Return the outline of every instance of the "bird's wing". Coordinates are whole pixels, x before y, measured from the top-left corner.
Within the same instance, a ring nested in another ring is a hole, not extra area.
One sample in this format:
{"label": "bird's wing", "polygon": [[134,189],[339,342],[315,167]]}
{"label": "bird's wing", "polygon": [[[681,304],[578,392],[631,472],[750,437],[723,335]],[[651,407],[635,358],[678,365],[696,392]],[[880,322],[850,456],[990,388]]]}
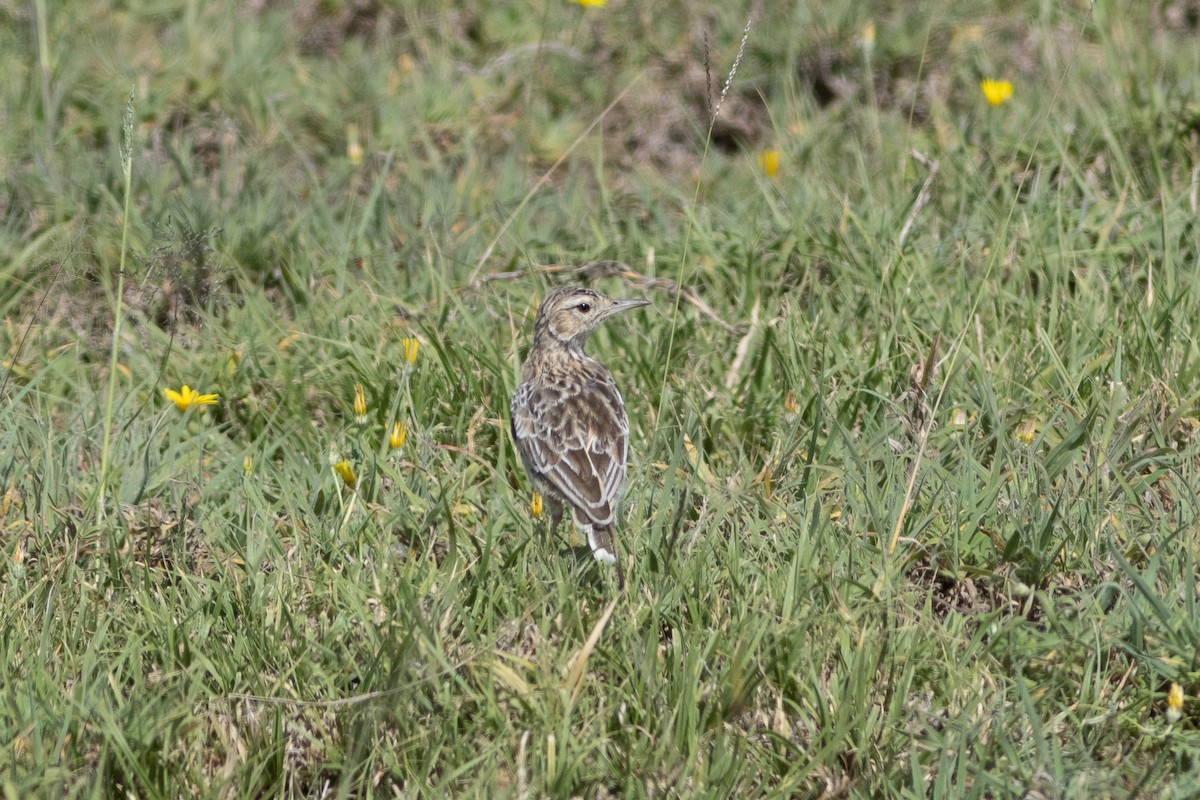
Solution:
{"label": "bird's wing", "polygon": [[512,412],[513,437],[526,465],[546,480],[595,526],[612,526],[615,506],[625,482],[628,444],[628,423],[620,394],[613,382],[588,380],[579,391],[564,391],[556,386],[539,387],[514,397]]}
{"label": "bird's wing", "polygon": [[534,391],[528,383],[522,383],[511,398],[510,413],[511,433],[518,453],[527,471],[532,474],[536,468],[537,461],[533,456],[534,445],[538,438],[538,413],[533,401]]}

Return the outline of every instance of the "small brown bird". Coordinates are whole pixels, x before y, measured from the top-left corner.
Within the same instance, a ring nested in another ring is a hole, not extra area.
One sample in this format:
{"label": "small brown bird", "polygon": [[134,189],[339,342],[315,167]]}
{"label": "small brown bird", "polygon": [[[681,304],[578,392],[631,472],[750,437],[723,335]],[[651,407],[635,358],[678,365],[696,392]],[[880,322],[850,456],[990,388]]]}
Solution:
{"label": "small brown bird", "polygon": [[569,287],[556,290],[545,299],[538,312],[534,340],[523,367],[523,380],[511,399],[511,425],[514,442],[535,489],[543,493],[550,515],[550,531],[556,531],[566,505],[571,509],[575,525],[599,562],[617,563],[613,536],[618,505],[626,479],[629,427],[623,399],[608,369],[583,351],[588,335],[603,321],[623,311],[649,305],[645,300],[613,300],[587,288]]}

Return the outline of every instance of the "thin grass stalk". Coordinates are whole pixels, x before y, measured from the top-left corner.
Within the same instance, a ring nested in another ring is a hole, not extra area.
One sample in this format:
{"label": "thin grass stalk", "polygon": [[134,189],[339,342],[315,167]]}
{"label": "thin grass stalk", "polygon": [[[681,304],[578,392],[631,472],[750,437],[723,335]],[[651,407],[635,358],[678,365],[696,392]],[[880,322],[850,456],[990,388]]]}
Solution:
{"label": "thin grass stalk", "polygon": [[[748,17],[737,54],[722,89],[720,96],[711,112],[699,169],[702,173],[710,150],[713,130],[722,105],[731,87],[745,50],[753,19]],[[655,418],[655,425],[661,427],[665,402],[666,390],[674,348],[674,342],[683,291],[677,291],[674,298],[668,344],[664,361],[663,374],[659,396],[659,402]],[[701,179],[697,178],[687,222],[676,283],[681,289],[687,285],[687,280],[690,276],[689,262],[690,248],[696,209],[698,205]],[[708,71],[706,43],[706,72]]]}
{"label": "thin grass stalk", "polygon": [[96,518],[98,523],[105,519],[106,485],[111,453],[111,436],[114,411],[119,347],[123,315],[123,292],[128,246],[132,189],[132,174],[134,90],[131,86],[129,98],[124,117],[124,140],[121,153],[124,178],[124,207],[120,253],[116,289],[113,302],[114,324],[109,366],[109,376],[104,413],[104,431],[96,503]]}
{"label": "thin grass stalk", "polygon": [[[46,145],[52,150],[55,136],[53,128],[53,114],[51,110],[51,79],[52,67],[49,54],[47,14],[45,0],[34,0],[35,25],[40,73],[40,86],[42,98],[42,118],[44,129]],[[47,164],[53,164],[55,159],[47,159]]]}

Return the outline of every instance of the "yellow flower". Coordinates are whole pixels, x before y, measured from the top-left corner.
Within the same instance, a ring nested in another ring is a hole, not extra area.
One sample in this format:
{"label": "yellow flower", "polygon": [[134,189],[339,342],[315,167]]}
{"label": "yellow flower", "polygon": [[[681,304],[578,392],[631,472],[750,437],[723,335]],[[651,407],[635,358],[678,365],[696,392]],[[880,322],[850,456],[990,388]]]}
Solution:
{"label": "yellow flower", "polygon": [[346,151],[348,160],[354,165],[358,165],[362,162],[364,153],[362,145],[359,138],[358,126],[352,123],[347,126],[347,147]]}
{"label": "yellow flower", "polygon": [[365,395],[363,387],[360,383],[355,383],[355,393],[353,405],[353,409],[356,423],[363,426],[367,421],[367,409]]}
{"label": "yellow flower", "polygon": [[407,432],[407,426],[403,423],[398,421],[394,423],[389,439],[389,444],[392,449],[397,449],[403,446],[406,440]]}
{"label": "yellow flower", "polygon": [[535,518],[540,518],[543,513],[543,499],[541,493],[537,491],[533,492],[530,509],[532,514]]}
{"label": "yellow flower", "polygon": [[985,79],[981,81],[980,86],[982,92],[987,103],[992,106],[998,106],[1004,103],[1012,97],[1013,93],[1013,86],[1011,82],[1004,80]]}
{"label": "yellow flower", "polygon": [[779,150],[770,149],[761,151],[758,155],[758,165],[767,177],[774,178],[778,173],[780,168],[781,156]]}
{"label": "yellow flower", "polygon": [[1027,420],[1018,425],[1014,433],[1015,437],[1024,444],[1031,444],[1036,437],[1037,433],[1036,425],[1033,420]]}
{"label": "yellow flower", "polygon": [[343,459],[334,464],[333,468],[347,486],[353,488],[356,482],[356,476],[352,466],[348,460]]}
{"label": "yellow flower", "polygon": [[169,389],[163,389],[165,397],[175,404],[180,412],[185,412],[196,406],[204,406],[217,404],[219,398],[219,394],[200,394],[185,384],[179,392]]}
{"label": "yellow flower", "polygon": [[606,4],[606,0],[570,0],[574,3],[583,7],[602,7]]}
{"label": "yellow flower", "polygon": [[249,476],[253,473],[254,465],[253,454],[248,453],[244,456],[243,463],[243,470],[245,475]]}
{"label": "yellow flower", "polygon": [[1181,717],[1184,698],[1184,694],[1182,688],[1178,683],[1172,682],[1169,688],[1167,699],[1167,708],[1166,717],[1168,722],[1173,724],[1179,721]]}
{"label": "yellow flower", "polygon": [[403,350],[403,357],[405,362],[412,364],[416,363],[419,345],[419,341],[414,338],[404,338],[401,342]]}

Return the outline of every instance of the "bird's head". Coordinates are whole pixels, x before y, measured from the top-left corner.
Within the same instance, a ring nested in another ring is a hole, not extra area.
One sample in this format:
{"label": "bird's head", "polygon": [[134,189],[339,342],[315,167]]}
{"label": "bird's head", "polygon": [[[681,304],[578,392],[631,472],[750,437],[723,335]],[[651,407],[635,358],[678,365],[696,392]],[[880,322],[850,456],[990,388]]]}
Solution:
{"label": "bird's head", "polygon": [[546,297],[539,310],[536,325],[536,338],[548,337],[572,348],[581,348],[589,335],[601,322],[621,312],[648,305],[648,301],[639,299],[613,300],[598,292],[580,287],[559,288]]}

